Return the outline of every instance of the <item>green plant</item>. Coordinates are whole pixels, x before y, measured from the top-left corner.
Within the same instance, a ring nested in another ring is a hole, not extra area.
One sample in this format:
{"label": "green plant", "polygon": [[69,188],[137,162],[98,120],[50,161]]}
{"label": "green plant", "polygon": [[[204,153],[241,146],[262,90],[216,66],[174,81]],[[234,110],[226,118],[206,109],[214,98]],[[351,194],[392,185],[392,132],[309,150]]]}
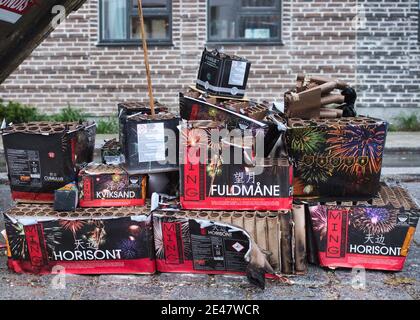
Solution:
{"label": "green plant", "polygon": [[0,121],[6,120],[7,123],[19,123],[33,121],[37,121],[46,120],[47,116],[39,113],[37,109],[33,107],[29,106],[16,102],[11,101],[6,104],[0,98]]}
{"label": "green plant", "polygon": [[97,134],[115,134],[119,132],[119,125],[117,119],[113,118],[110,118],[106,119],[101,119],[98,121],[97,122],[97,128],[96,130]]}
{"label": "green plant", "polygon": [[390,125],[390,131],[420,131],[420,118],[414,113],[408,115],[404,114],[395,117],[395,124]]}
{"label": "green plant", "polygon": [[68,104],[66,108],[61,109],[59,113],[48,117],[51,121],[64,122],[76,122],[80,120],[84,121],[85,120],[86,120],[89,115],[85,113],[80,109],[75,109],[73,108]]}

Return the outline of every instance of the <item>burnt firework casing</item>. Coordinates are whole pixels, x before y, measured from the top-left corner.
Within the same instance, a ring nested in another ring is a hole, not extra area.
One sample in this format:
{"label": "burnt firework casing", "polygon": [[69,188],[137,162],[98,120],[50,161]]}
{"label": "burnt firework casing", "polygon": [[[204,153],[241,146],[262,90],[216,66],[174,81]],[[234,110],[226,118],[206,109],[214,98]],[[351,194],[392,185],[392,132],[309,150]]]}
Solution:
{"label": "burnt firework casing", "polygon": [[128,117],[124,127],[125,143],[123,149],[125,160],[125,166],[130,170],[136,171],[140,173],[152,173],[172,171],[178,170],[179,131],[178,127],[179,123],[179,118],[169,113],[161,113],[154,117],[149,115],[136,115]]}
{"label": "burnt firework casing", "polygon": [[294,170],[294,196],[300,198],[310,197],[319,199],[320,201],[353,200],[364,200],[372,198],[378,192],[382,163],[383,154],[388,126],[387,122],[369,117],[360,116],[352,118],[305,120],[294,118],[288,120],[288,129],[286,133],[288,152],[293,162]]}
{"label": "burnt firework casing", "polygon": [[[232,210],[290,210],[292,205],[292,194],[291,190],[292,178],[292,167],[286,158],[266,159],[252,159],[252,153],[250,148],[232,145],[230,141],[221,140],[220,143],[211,142],[211,129],[219,129],[214,122],[204,127],[200,121],[183,124],[180,154],[181,163],[180,168],[180,199],[182,208],[187,209]],[[230,158],[224,158],[222,148],[230,148]],[[237,155],[241,155],[241,161],[235,159]],[[242,130],[236,129],[242,134]]]}
{"label": "burnt firework casing", "polygon": [[154,256],[153,231],[151,217],[145,208],[128,207],[107,209],[103,208],[77,209],[75,213],[56,212],[51,205],[28,205],[22,204],[8,210],[4,214],[7,238],[8,267],[16,273],[51,274],[54,269],[60,268],[60,273],[75,274],[153,274],[156,268]]}
{"label": "burnt firework casing", "polygon": [[59,123],[33,122],[31,123],[14,125],[3,130],[2,135],[9,178],[13,199],[18,202],[41,202],[54,203],[54,191],[77,179],[78,167],[84,163],[92,161],[96,129],[96,125],[92,123]]}
{"label": "burnt firework casing", "polygon": [[96,207],[141,206],[145,205],[147,176],[140,174],[132,174],[126,171],[122,166],[116,165],[95,164],[91,163],[80,171],[79,176],[80,202],[80,207]]}
{"label": "burnt firework casing", "polygon": [[197,88],[204,90],[211,94],[221,96],[237,98],[241,98],[244,97],[251,64],[248,60],[240,57],[227,55],[223,53],[219,53],[217,50],[209,51],[205,48],[202,55],[196,83]]}
{"label": "burnt firework casing", "polygon": [[371,201],[352,205],[352,203],[328,203],[324,204],[314,203],[309,205],[312,227],[319,258],[320,265],[332,268],[341,267],[347,268],[360,267],[379,270],[398,271],[402,270],[419,220],[420,210],[418,206],[411,198],[407,191],[400,187],[389,187],[382,184],[379,194],[379,198],[375,198]]}
{"label": "burnt firework casing", "polygon": [[101,159],[103,164],[107,164],[118,165],[125,162],[124,157],[122,153],[122,148],[120,143],[115,140],[117,139],[110,139],[112,140],[105,141],[105,142],[101,149]]}

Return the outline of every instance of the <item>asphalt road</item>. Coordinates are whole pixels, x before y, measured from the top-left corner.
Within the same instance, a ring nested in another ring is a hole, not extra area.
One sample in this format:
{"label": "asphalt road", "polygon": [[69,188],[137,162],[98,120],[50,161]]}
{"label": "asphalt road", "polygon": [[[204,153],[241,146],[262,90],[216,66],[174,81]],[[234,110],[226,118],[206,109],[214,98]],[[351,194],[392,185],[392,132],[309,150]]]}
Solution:
{"label": "asphalt road", "polygon": [[[248,283],[245,277],[231,276],[217,276],[182,274],[159,274],[151,276],[118,275],[86,276],[67,275],[64,280],[53,275],[44,276],[20,275],[10,272],[7,268],[4,253],[0,253],[0,299],[117,299],[179,299],[183,300],[202,299],[220,300],[241,299],[261,300],[270,299],[360,299],[364,300],[375,299],[385,300],[390,299],[416,300],[420,299],[420,275],[418,271],[420,263],[420,231],[417,231],[403,271],[397,273],[373,271],[366,271],[364,286],[358,287],[352,285],[354,277],[350,270],[329,270],[314,266],[309,266],[309,271],[306,275],[290,277],[294,284],[290,286],[273,281],[268,281],[267,287],[264,291],[256,288]],[[403,183],[420,203],[420,181],[410,179]],[[1,210],[10,205],[9,187],[5,185],[0,185]]]}

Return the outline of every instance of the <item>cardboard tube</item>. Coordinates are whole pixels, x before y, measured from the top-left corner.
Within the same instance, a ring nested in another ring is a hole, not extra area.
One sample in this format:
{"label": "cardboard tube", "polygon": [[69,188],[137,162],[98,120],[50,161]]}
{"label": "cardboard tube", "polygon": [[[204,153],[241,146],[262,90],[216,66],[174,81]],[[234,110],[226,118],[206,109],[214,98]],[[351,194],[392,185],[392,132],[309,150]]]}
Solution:
{"label": "cardboard tube", "polygon": [[282,269],[282,273],[287,274],[292,274],[293,272],[292,248],[291,229],[291,215],[290,211],[286,211],[279,214],[280,225],[281,231],[281,253]]}
{"label": "cardboard tube", "polygon": [[271,254],[269,258],[269,262],[275,271],[281,271],[280,266],[279,233],[279,222],[277,213],[272,213],[267,216],[268,238],[268,249]]}
{"label": "cardboard tube", "polygon": [[344,96],[340,94],[331,94],[321,97],[321,106],[327,105],[330,104],[340,104],[344,103]]}
{"label": "cardboard tube", "polygon": [[256,214],[250,213],[246,213],[244,217],[244,228],[250,235],[254,240],[255,242],[256,240],[256,225],[255,227]]}
{"label": "cardboard tube", "polygon": [[337,113],[335,111],[331,110],[322,109],[321,111],[320,109],[320,117],[323,118],[337,118]]}
{"label": "cardboard tube", "polygon": [[225,223],[232,224],[232,215],[230,213],[226,212],[222,213],[222,214],[220,218],[220,221]]}
{"label": "cardboard tube", "polygon": [[187,211],[187,216],[190,218],[196,218],[198,216],[198,212],[194,211],[189,211],[188,213]]}
{"label": "cardboard tube", "polygon": [[198,218],[203,219],[209,219],[209,216],[207,212],[206,211],[202,211],[204,212],[200,212],[198,215]]}
{"label": "cardboard tube", "polygon": [[321,94],[323,95],[328,93],[332,91],[336,88],[337,84],[335,81],[329,81],[331,82],[327,82],[320,85],[317,87],[321,89]]}
{"label": "cardboard tube", "polygon": [[305,208],[303,204],[293,205],[293,220],[295,224],[295,269],[297,273],[303,273],[307,271],[306,250],[306,240],[305,217]]}
{"label": "cardboard tube", "polygon": [[267,229],[266,216],[258,213],[256,216],[256,242],[259,247],[263,250],[267,251],[268,249],[267,236]]}
{"label": "cardboard tube", "polygon": [[215,221],[220,221],[221,216],[220,213],[213,211],[215,212],[211,212],[209,216],[210,216],[210,220]]}
{"label": "cardboard tube", "polygon": [[240,213],[234,213],[232,217],[232,224],[241,228],[244,228],[244,219],[242,214]]}

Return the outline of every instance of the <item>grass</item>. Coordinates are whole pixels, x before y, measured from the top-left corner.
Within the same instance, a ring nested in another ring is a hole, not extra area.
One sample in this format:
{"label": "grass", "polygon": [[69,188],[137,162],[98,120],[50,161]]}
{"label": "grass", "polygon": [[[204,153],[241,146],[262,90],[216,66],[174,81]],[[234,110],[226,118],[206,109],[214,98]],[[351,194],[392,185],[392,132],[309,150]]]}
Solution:
{"label": "grass", "polygon": [[391,124],[389,128],[390,131],[407,131],[411,132],[420,131],[420,119],[415,112],[411,114],[402,114],[394,118],[394,123]]}
{"label": "grass", "polygon": [[115,134],[119,132],[119,124],[116,118],[109,118],[107,119],[101,119],[98,121],[97,122],[97,131],[96,129],[97,134]]}

